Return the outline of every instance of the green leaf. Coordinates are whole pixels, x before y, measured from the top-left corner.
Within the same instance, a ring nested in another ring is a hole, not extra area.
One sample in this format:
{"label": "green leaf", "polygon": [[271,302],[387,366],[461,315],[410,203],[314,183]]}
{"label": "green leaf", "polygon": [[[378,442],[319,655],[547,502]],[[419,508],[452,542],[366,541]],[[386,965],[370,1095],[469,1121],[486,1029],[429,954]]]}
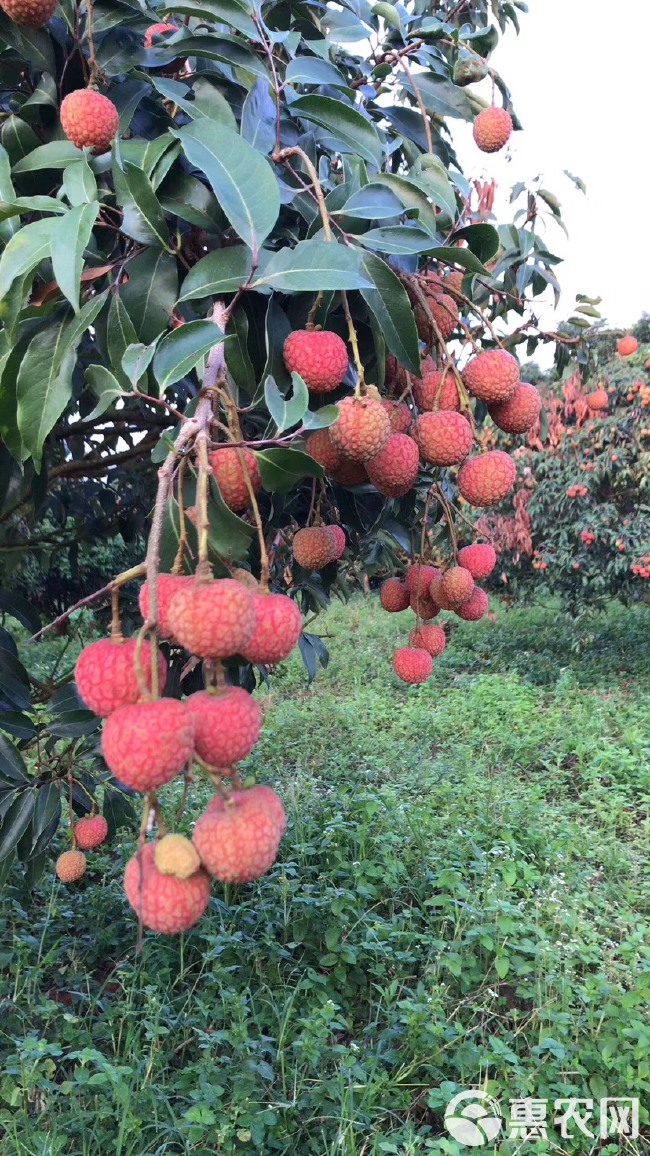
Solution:
{"label": "green leaf", "polygon": [[500,246],[499,234],[496,228],[486,223],[479,223],[466,226],[454,232],[453,240],[463,239],[467,241],[468,248],[481,262],[485,263],[491,260],[499,250]]}
{"label": "green leaf", "polygon": [[[143,229],[139,229],[137,239],[142,243],[161,246],[166,249],[169,244],[169,234],[160,203],[146,174],[138,167],[127,162],[123,170],[125,181],[133,204],[145,227],[144,231],[148,233],[148,239],[143,238]],[[124,222],[122,228],[127,235],[131,235]],[[129,207],[125,206],[125,218]]]}
{"label": "green leaf", "polygon": [[62,190],[72,207],[84,204],[97,199],[97,183],[96,178],[85,158],[67,165],[63,175]]}
{"label": "green leaf", "polygon": [[55,140],[36,148],[14,164],[13,172],[19,174],[29,172],[39,172],[45,169],[54,169],[65,168],[67,165],[84,159],[84,153],[69,141],[65,140]]}
{"label": "green leaf", "polygon": [[120,288],[120,296],[128,313],[138,340],[147,345],[168,329],[170,315],[178,296],[178,273],[176,258],[164,250],[151,248],[128,263],[129,281]]}
{"label": "green leaf", "polygon": [[75,312],[79,311],[80,280],[83,267],[84,252],[89,242],[99,210],[99,205],[97,201],[71,208],[57,223],[52,239],[51,253],[54,277],[61,291],[74,308]]}
{"label": "green leaf", "polygon": [[385,185],[374,182],[370,182],[356,191],[345,201],[343,207],[332,212],[332,216],[349,216],[363,219],[376,220],[401,216],[403,212],[403,204],[399,197]]}
{"label": "green leaf", "polygon": [[37,470],[40,470],[44,442],[68,403],[72,394],[72,377],[76,360],[76,348],[68,344],[65,353],[61,356],[61,348],[66,345],[66,323],[59,323],[39,330],[32,339],[21,363],[16,386],[18,427],[24,444],[24,457],[32,456]]}
{"label": "green leaf", "polygon": [[237,132],[237,122],[232,111],[225,98],[217,89],[204,78],[199,78],[191,89],[187,84],[151,74],[150,79],[157,90],[168,100],[172,101],[192,119],[207,119],[211,122],[218,122]]}
{"label": "green leaf", "polygon": [[419,225],[434,237],[437,235],[437,224],[436,215],[430,202],[428,193],[417,185],[413,180],[394,174],[387,174],[379,173],[375,179],[376,183],[380,183],[387,186],[401,202],[404,210],[417,210]]}
{"label": "green leaf", "polygon": [[510,961],[508,956],[503,955],[496,958],[495,963],[495,969],[500,979],[504,979],[510,968]]}
{"label": "green leaf", "polygon": [[91,326],[101,311],[108,296],[109,290],[105,290],[103,293],[93,296],[84,304],[76,315],[68,324],[58,350],[55,368],[59,367],[63,358],[70,347],[76,348],[85,331]]}
{"label": "green leaf", "polygon": [[0,259],[0,299],[7,293],[14,280],[33,270],[42,260],[50,255],[52,238],[57,225],[57,220],[49,218],[24,225],[8,242]]}
{"label": "green leaf", "polygon": [[386,263],[374,254],[367,253],[362,256],[362,269],[375,288],[369,289],[362,289],[360,293],[377,320],[389,350],[406,369],[417,376],[420,371],[420,360],[417,329],[409,300],[403,285]]}
{"label": "green leaf", "polygon": [[338,151],[352,153],[381,168],[383,152],[381,140],[373,123],[349,105],[330,97],[315,95],[301,96],[290,104],[290,114],[317,124],[329,132],[333,137]]}
{"label": "green leaf", "polygon": [[125,388],[130,388],[130,384],[121,367],[123,354],[129,346],[137,343],[137,336],[128,312],[121,298],[121,293],[114,293],[111,298],[108,316],[106,335],[109,355],[112,368],[116,376]]}
{"label": "green leaf", "polygon": [[236,245],[216,250],[199,260],[190,271],[183,282],[179,301],[183,301],[234,292],[249,279],[252,268],[252,254],[248,246]]}
{"label": "green leaf", "polygon": [[200,360],[220,341],[228,340],[217,326],[209,321],[193,321],[179,327],[164,337],[157,349],[153,364],[154,374],[163,390],[178,381],[192,371]]}
{"label": "green leaf", "polygon": [[270,415],[277,427],[277,433],[279,434],[301,422],[308,408],[309,400],[309,394],[302,378],[296,373],[292,373],[292,379],[293,387],[291,396],[283,397],[271,375],[266,378],[264,390],[267,407]]}
{"label": "green leaf", "polygon": [[249,144],[231,130],[221,125],[205,121],[199,121],[186,126],[175,134],[180,140],[187,159],[205,173],[226,216],[237,233],[255,253],[272,230],[279,214],[280,202],[278,185],[270,164]]}
{"label": "green leaf", "polygon": [[14,852],[20,839],[31,820],[34,808],[34,792],[28,787],[17,791],[16,796],[2,818],[0,826],[0,861]]}
{"label": "green leaf", "polygon": [[23,740],[31,740],[37,736],[37,730],[31,719],[25,714],[18,711],[2,711],[0,714],[0,728],[15,738]]}
{"label": "green leaf", "polygon": [[54,198],[43,196],[36,196],[32,197],[22,197],[16,198],[10,202],[4,201],[0,202],[0,221],[4,221],[12,217],[33,212],[50,212],[61,214],[66,213],[66,207]]}
{"label": "green leaf", "polygon": [[314,56],[301,55],[290,61],[287,67],[285,76],[286,82],[293,84],[314,85],[330,85],[334,87],[348,88],[348,83],[339,70],[330,62]]}
{"label": "green leaf", "polygon": [[299,242],[294,248],[284,247],[275,252],[266,263],[262,274],[251,283],[251,289],[266,287],[285,292],[307,292],[317,290],[361,289],[371,287],[361,265],[362,257],[358,250],[341,244],[314,239]]}
{"label": "green leaf", "polygon": [[267,154],[271,153],[275,145],[276,139],[276,106],[271,94],[270,86],[267,81],[258,78],[245,99],[242,110],[241,123],[241,134],[257,151]]}
{"label": "green leaf", "polygon": [[40,787],[36,796],[33,818],[34,836],[34,846],[36,846],[44,831],[61,812],[61,794],[60,787],[53,782],[49,782]]}
{"label": "green leaf", "polygon": [[445,210],[453,220],[457,212],[457,207],[455,193],[444,166],[437,156],[431,154],[421,156],[411,170],[409,176],[410,180],[426,193],[436,205]]}
{"label": "green leaf", "polygon": [[[0,144],[0,222],[4,222],[7,216],[12,216],[16,210],[12,207],[15,200],[15,192],[11,176],[11,163],[9,155],[4,147]],[[18,223],[11,221],[8,225],[0,224],[0,240],[6,242],[18,227]],[[3,213],[8,208],[9,212]]]}
{"label": "green leaf", "polygon": [[[450,81],[429,72],[424,73],[420,72],[415,75],[414,79],[427,110],[439,116],[464,119],[469,121],[473,120],[473,109],[466,93]],[[413,84],[409,81],[404,81],[402,86],[408,91],[413,93]]]}
{"label": "green leaf", "polygon": [[181,43],[183,56],[196,56],[214,59],[241,69],[270,82],[268,71],[258,56],[249,49],[245,48],[240,40],[222,35],[198,35],[185,38],[176,44],[162,47],[156,50],[156,59],[161,62],[170,62],[178,56]]}
{"label": "green leaf", "polygon": [[441,262],[458,265],[467,270],[473,273],[478,274],[488,275],[488,272],[480,260],[468,249],[459,248],[450,246],[437,247],[430,250],[430,255],[434,257]]}
{"label": "green leaf", "polygon": [[420,229],[399,225],[373,229],[359,235],[357,239],[359,243],[365,247],[391,255],[428,254],[437,252],[430,234]]}
{"label": "green leaf", "polygon": [[303,417],[303,428],[310,431],[315,429],[328,428],[338,419],[339,411],[336,405],[331,404],[322,407],[316,411],[307,411]]}
{"label": "green leaf", "polygon": [[41,626],[41,619],[33,605],[20,595],[10,590],[0,589],[0,613],[9,615],[14,618],[28,630],[32,633],[37,633]]}
{"label": "green leaf", "polygon": [[252,8],[245,0],[195,0],[175,0],[172,9],[174,13],[187,15],[195,19],[204,19],[230,25],[252,40],[257,40],[259,36],[258,30],[250,15]]}
{"label": "green leaf", "polygon": [[271,492],[287,492],[295,486],[296,481],[304,477],[311,477],[322,478],[324,474],[323,468],[308,454],[298,450],[279,448],[272,448],[256,452],[263,488]]}
{"label": "green leaf", "polygon": [[127,347],[122,359],[122,368],[129,378],[133,386],[137,387],[154,357],[156,347],[154,342],[149,347],[141,343],[136,343]]}
{"label": "green leaf", "polygon": [[105,413],[115,399],[123,395],[124,391],[117,379],[108,369],[101,365],[90,365],[85,372],[85,382],[98,399],[97,405],[87,417],[91,420]]}

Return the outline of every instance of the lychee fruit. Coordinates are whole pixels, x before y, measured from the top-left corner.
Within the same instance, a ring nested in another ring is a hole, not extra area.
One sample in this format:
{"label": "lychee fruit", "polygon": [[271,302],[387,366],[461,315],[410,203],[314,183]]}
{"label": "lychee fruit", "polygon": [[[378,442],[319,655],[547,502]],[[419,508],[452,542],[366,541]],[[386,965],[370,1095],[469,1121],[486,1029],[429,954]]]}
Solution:
{"label": "lychee fruit", "polygon": [[495,349],[478,354],[469,361],[462,373],[462,379],[469,392],[479,399],[489,404],[505,401],[512,397],[519,382],[519,366],[515,358],[504,349]]}
{"label": "lychee fruit", "polygon": [[241,567],[235,567],[230,572],[230,577],[244,584],[250,591],[257,593],[259,589],[259,584],[257,580],[251,572]]}
{"label": "lychee fruit", "polygon": [[619,355],[625,357],[630,356],[636,352],[638,348],[638,343],[637,339],[630,335],[627,335],[617,341],[617,351]]}
{"label": "lychee fruit", "polygon": [[409,407],[405,402],[401,402],[383,399],[381,403],[385,411],[388,415],[391,426],[392,432],[407,434],[410,428],[413,416]]}
{"label": "lychee fruit", "polygon": [[385,363],[385,383],[387,388],[394,393],[402,393],[406,387],[407,383],[406,371],[399,363],[393,354],[387,353]]}
{"label": "lychee fruit", "polygon": [[440,570],[436,567],[422,563],[415,563],[408,567],[405,578],[405,583],[410,593],[422,595],[428,594],[429,587],[432,580],[440,575]]}
{"label": "lychee fruit", "polygon": [[161,934],[177,934],[190,929],[200,918],[207,908],[210,896],[211,880],[202,867],[186,878],[178,878],[172,874],[165,874],[157,868],[155,860],[156,850],[154,843],[149,843],[142,846],[127,863],[124,876],[124,889],[127,900],[145,927]]}
{"label": "lychee fruit", "polygon": [[475,586],[468,600],[462,603],[455,611],[458,617],[468,621],[476,621],[482,618],[487,613],[488,607],[488,597],[486,593],[482,588]]}
{"label": "lychee fruit", "polygon": [[305,441],[305,450],[311,456],[322,466],[326,474],[332,474],[342,462],[342,454],[332,441],[329,428],[317,430],[310,434]]}
{"label": "lychee fruit", "polygon": [[275,794],[268,789],[254,787],[241,791],[234,791],[226,801],[217,795],[197,822],[193,834],[193,842],[207,871],[214,877],[225,883],[247,883],[263,875],[273,864],[286,823],[281,803],[276,795],[272,801],[269,796]]}
{"label": "lychee fruit", "polygon": [[[169,624],[169,607],[174,596],[179,590],[192,587],[194,580],[191,576],[185,575],[159,574],[157,578],[157,626],[160,637],[164,639],[170,639],[172,634]],[[149,606],[149,583],[147,579],[141,586],[138,597],[139,608],[144,621],[148,622]]]}
{"label": "lychee fruit", "polygon": [[409,643],[412,647],[424,649],[434,658],[440,655],[444,650],[446,646],[447,640],[445,632],[442,627],[434,624],[425,623],[412,629],[409,635]]}
{"label": "lychee fruit", "polygon": [[428,297],[428,304],[433,318],[444,340],[449,340],[455,331],[459,318],[459,310],[455,300],[446,293],[439,293]]}
{"label": "lychee fruit", "polygon": [[256,621],[252,635],[241,652],[241,657],[252,663],[268,665],[274,665],[287,657],[295,647],[302,629],[302,617],[297,603],[286,595],[278,593],[256,595],[255,602]]}
{"label": "lychee fruit", "polygon": [[165,875],[171,875],[179,879],[186,879],[193,875],[201,866],[200,858],[191,840],[180,834],[170,833],[155,842],[154,847],[154,862],[158,871]]}
{"label": "lychee fruit", "polygon": [[403,433],[391,433],[378,454],[367,462],[368,477],[380,494],[389,497],[399,497],[409,492],[417,478],[419,466],[419,458],[418,447],[412,438]]}
{"label": "lychee fruit", "polygon": [[185,705],[176,699],[164,698],[152,702],[123,707],[111,714],[104,725],[102,736],[102,751],[106,762],[113,775],[125,786],[144,793],[158,788],[170,781],[188,764],[194,748],[194,718]]}
{"label": "lychee fruit", "polygon": [[369,479],[366,468],[362,463],[353,461],[348,459],[342,459],[340,465],[330,473],[331,480],[342,486],[351,487],[361,485],[367,483]]}
{"label": "lychee fruit", "polygon": [[488,407],[489,414],[496,425],[505,432],[513,434],[519,434],[531,429],[537,420],[541,409],[542,399],[538,390],[528,383],[520,382],[516,387],[512,397],[505,401],[493,404]]}
{"label": "lychee fruit", "polygon": [[229,687],[215,693],[208,691],[197,691],[184,701],[194,725],[194,749],[201,759],[212,767],[230,767],[248,756],[259,738],[262,722],[262,712],[259,704],[244,688]]}
{"label": "lychee fruit", "polygon": [[[137,639],[109,638],[100,640],[85,647],[81,652],[75,665],[74,676],[78,692],[85,705],[97,715],[104,718],[120,707],[138,702],[142,696],[136,660]],[[140,645],[139,668],[143,685],[151,692],[151,644],[146,640]],[[159,652],[158,659],[159,686],[164,687],[167,674],[167,665],[163,656]]]}
{"label": "lychee fruit", "polygon": [[428,621],[437,616],[440,610],[440,606],[429,597],[429,592],[421,594],[412,593],[410,596],[410,603],[411,609],[415,612],[417,617],[423,621]]}
{"label": "lychee fruit", "polygon": [[144,47],[148,49],[153,46],[154,36],[164,36],[165,33],[178,31],[178,26],[170,22],[160,22],[152,25],[147,28],[144,34]]}
{"label": "lychee fruit", "polygon": [[109,147],[119,128],[119,115],[116,107],[111,100],[93,89],[88,88],[73,91],[63,98],[60,108],[60,119],[63,130],[68,139],[78,148],[90,147],[96,153],[105,152]]}
{"label": "lychee fruit", "polygon": [[326,528],[333,543],[333,561],[337,561],[342,557],[347,545],[347,539],[346,534],[341,526],[334,524],[329,524]]}
{"label": "lychee fruit", "polygon": [[426,649],[409,646],[398,648],[394,653],[392,659],[393,668],[398,678],[407,683],[414,685],[422,683],[430,676],[433,668],[433,658]]}
{"label": "lychee fruit", "polygon": [[421,411],[457,411],[461,408],[457,384],[452,373],[435,367],[424,372],[422,378],[413,382],[413,394],[416,404]]}
{"label": "lychee fruit", "polygon": [[391,424],[381,402],[367,396],[357,397],[345,397],[338,405],[339,415],[337,420],[330,428],[331,438],[345,456],[355,461],[364,463],[378,454],[391,433]]}
{"label": "lychee fruit", "polygon": [[474,507],[483,507],[495,505],[508,495],[514,487],[516,475],[515,463],[508,453],[496,450],[467,459],[459,469],[457,482],[460,493]]}
{"label": "lychee fruit", "polygon": [[86,857],[81,851],[75,850],[69,850],[62,853],[56,861],[55,870],[58,877],[63,883],[72,883],[78,881],[84,874],[86,870]]}
{"label": "lychee fruit", "polygon": [[503,148],[509,139],[513,129],[513,121],[507,110],[497,107],[489,107],[479,112],[474,121],[473,128],[473,135],[475,142],[480,150],[487,153],[494,153]]}
{"label": "lychee fruit", "polygon": [[423,412],[415,421],[413,435],[423,459],[430,464],[436,466],[447,466],[460,463],[470,452],[473,440],[473,430],[465,415],[452,411]]}
{"label": "lychee fruit", "polygon": [[325,393],[335,390],[341,383],[348,369],[348,355],[345,343],[336,333],[322,330],[296,330],[289,334],[284,343],[283,352],[285,366],[290,373],[295,372],[301,376],[310,392]]}
{"label": "lychee fruit", "polygon": [[108,833],[108,823],[103,815],[95,815],[80,819],[74,826],[73,832],[76,845],[83,851],[94,849],[104,842]]}
{"label": "lychee fruit", "polygon": [[313,571],[322,569],[332,561],[335,548],[334,538],[328,532],[328,528],[323,526],[303,528],[297,531],[294,536],[292,546],[293,557],[299,565],[308,570]]}
{"label": "lychee fruit", "polygon": [[440,580],[440,589],[443,595],[444,601],[439,604],[445,609],[454,609],[468,600],[474,588],[474,580],[469,570],[457,565],[449,568],[442,576]]}
{"label": "lychee fruit", "polygon": [[474,543],[460,549],[458,553],[458,563],[470,572],[475,581],[483,580],[491,574],[496,564],[497,556],[493,546],[487,543]]}
{"label": "lychee fruit", "polygon": [[169,623],[172,636],[191,653],[202,658],[226,658],[240,653],[252,636],[255,625],[255,594],[242,583],[230,578],[224,578],[205,583],[194,582],[188,587],[184,587],[175,594],[169,606]]}
{"label": "lychee fruit", "polygon": [[209,454],[209,462],[223,501],[233,512],[240,513],[248,507],[251,501],[246,479],[246,473],[254,494],[258,495],[262,486],[258,464],[254,453],[249,449],[242,447],[220,446]]}
{"label": "lychee fruit", "polygon": [[58,0],[0,0],[0,7],[13,22],[22,26],[34,28],[41,28],[51,19],[56,8]]}
{"label": "lychee fruit", "polygon": [[607,391],[603,388],[600,388],[587,394],[587,404],[590,410],[595,411],[599,411],[607,409],[609,399]]}
{"label": "lychee fruit", "polygon": [[390,613],[395,613],[400,612],[408,608],[410,604],[410,593],[405,581],[396,577],[392,577],[385,580],[382,584],[379,591],[380,603],[383,609]]}

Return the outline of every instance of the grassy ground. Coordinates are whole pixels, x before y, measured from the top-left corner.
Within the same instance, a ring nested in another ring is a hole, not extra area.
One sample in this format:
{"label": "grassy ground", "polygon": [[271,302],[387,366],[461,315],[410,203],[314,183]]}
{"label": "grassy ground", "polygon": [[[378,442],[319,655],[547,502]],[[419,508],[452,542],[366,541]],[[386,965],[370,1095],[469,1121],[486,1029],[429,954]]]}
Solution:
{"label": "grassy ground", "polygon": [[[499,612],[499,621],[460,625],[428,684],[409,690],[393,679],[388,661],[408,616],[386,616],[373,600],[336,608],[318,625],[330,635],[331,664],[308,689],[300,659],[290,661],[273,683],[261,742],[247,765],[285,798],[290,820],[280,863],[258,886],[215,892],[208,915],[179,941],[148,936],[141,957],[134,954],[135,927],[121,895],[120,876],[126,846],[98,857],[77,890],[43,882],[29,907],[17,886],[5,892],[0,960],[0,1125],[3,1156],[139,1156],[276,1153],[286,1156],[367,1156],[467,1153],[442,1128],[444,1105],[460,1089],[483,1083],[506,1106],[508,1098],[640,1096],[647,1135],[650,1103],[650,879],[648,850],[650,782],[649,612],[617,608],[585,629],[552,610]],[[534,1141],[532,1152],[649,1152],[650,1142],[561,1141],[551,1128],[549,1142]]]}

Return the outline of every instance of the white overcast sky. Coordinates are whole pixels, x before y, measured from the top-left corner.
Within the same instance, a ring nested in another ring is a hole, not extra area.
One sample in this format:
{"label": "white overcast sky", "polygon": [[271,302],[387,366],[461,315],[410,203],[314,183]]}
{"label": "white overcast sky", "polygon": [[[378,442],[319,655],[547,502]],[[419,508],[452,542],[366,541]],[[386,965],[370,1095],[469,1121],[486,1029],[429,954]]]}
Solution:
{"label": "white overcast sky", "polygon": [[[648,62],[650,39],[650,0],[529,0],[529,13],[520,15],[520,36],[509,26],[491,61],[509,86],[524,131],[514,133],[505,151],[491,156],[478,153],[471,138],[471,129],[459,121],[450,122],[461,162],[468,177],[493,176],[499,185],[499,204],[495,206],[500,223],[508,219],[510,186],[543,175],[543,184],[559,198],[569,239],[554,225],[549,225],[548,244],[551,251],[566,258],[556,270],[563,292],[558,310],[544,309],[543,323],[554,326],[572,313],[576,292],[603,299],[599,308],[611,326],[633,326],[643,311],[650,312],[650,68]],[[579,192],[563,173],[564,168],[583,179],[588,195]]]}

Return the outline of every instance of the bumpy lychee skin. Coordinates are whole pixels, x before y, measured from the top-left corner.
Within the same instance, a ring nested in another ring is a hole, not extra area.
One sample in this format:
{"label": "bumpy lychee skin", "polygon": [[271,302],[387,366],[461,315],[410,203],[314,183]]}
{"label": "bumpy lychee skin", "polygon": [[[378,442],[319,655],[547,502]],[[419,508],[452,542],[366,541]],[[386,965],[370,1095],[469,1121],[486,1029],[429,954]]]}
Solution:
{"label": "bumpy lychee skin", "polygon": [[205,691],[195,692],[186,699],[185,704],[194,724],[194,748],[201,759],[213,767],[230,767],[249,755],[258,739],[262,723],[262,713],[259,703],[243,688],[230,687],[216,693]]}
{"label": "bumpy lychee skin", "polygon": [[331,479],[342,486],[351,487],[361,485],[367,483],[369,479],[366,468],[364,464],[347,459],[342,459],[340,464],[330,475]]}
{"label": "bumpy lychee skin", "polygon": [[345,532],[340,525],[332,524],[325,527],[333,544],[333,561],[337,561],[342,557],[347,545],[347,537]]}
{"label": "bumpy lychee skin", "polygon": [[50,20],[57,6],[57,0],[0,0],[0,7],[13,22],[19,25],[34,28],[41,28]]}
{"label": "bumpy lychee skin", "polygon": [[367,465],[368,477],[380,494],[389,497],[399,497],[409,492],[415,483],[419,467],[419,454],[417,445],[411,437],[402,433],[391,433],[378,455],[368,461]]}
{"label": "bumpy lychee skin", "polygon": [[413,685],[423,683],[431,674],[433,667],[433,659],[426,649],[409,646],[399,648],[394,652],[392,660],[393,668],[398,678],[404,682]]}
{"label": "bumpy lychee skin", "polygon": [[625,357],[630,356],[636,352],[638,348],[638,342],[636,338],[630,335],[626,335],[617,342],[617,351],[620,356]]}
{"label": "bumpy lychee skin", "polygon": [[543,399],[538,391],[532,384],[520,382],[511,398],[503,402],[493,404],[488,407],[489,413],[495,424],[503,431],[514,434],[522,433],[532,428],[539,416]]}
{"label": "bumpy lychee skin", "polygon": [[445,608],[456,608],[468,600],[474,590],[474,580],[469,570],[461,566],[451,566],[442,576],[440,584],[445,600]]}
{"label": "bumpy lychee skin", "polygon": [[457,608],[455,612],[458,617],[467,621],[476,621],[484,617],[488,609],[488,597],[486,593],[482,588],[475,586],[469,599]]}
{"label": "bumpy lychee skin", "polygon": [[189,587],[182,588],[172,599],[169,608],[169,622],[172,636],[192,654],[202,658],[225,658],[240,653],[252,636],[255,625],[255,594],[242,583],[227,577],[203,584],[195,582]]}
{"label": "bumpy lychee skin", "polygon": [[445,341],[449,340],[455,331],[459,318],[459,310],[455,300],[445,293],[436,293],[436,296],[428,296],[428,304],[433,318]]}
{"label": "bumpy lychee skin", "polygon": [[462,496],[473,506],[480,508],[495,505],[508,495],[514,487],[516,474],[515,464],[509,454],[499,450],[487,452],[478,456],[467,459],[460,468],[457,479],[458,488]]}
{"label": "bumpy lychee skin", "polygon": [[82,851],[94,849],[104,842],[108,833],[108,823],[102,814],[83,818],[74,825],[73,832],[76,844]]}
{"label": "bumpy lychee skin", "polygon": [[494,153],[503,148],[509,139],[513,129],[513,124],[511,116],[505,109],[497,107],[491,107],[482,110],[476,117],[473,126],[473,135],[475,142],[480,150],[487,153]]}
{"label": "bumpy lychee skin", "polygon": [[321,569],[333,560],[334,548],[334,540],[328,532],[328,528],[323,526],[309,527],[298,530],[294,536],[292,547],[293,556],[298,564],[308,570],[314,571]]}
{"label": "bumpy lychee skin", "polygon": [[365,396],[363,397],[346,397],[339,404],[339,417],[330,429],[331,438],[345,456],[356,462],[364,463],[378,454],[391,434],[390,420],[380,401]]}
{"label": "bumpy lychee skin", "polygon": [[[158,632],[161,638],[168,639],[172,638],[172,633],[169,623],[169,607],[174,596],[180,589],[190,589],[195,581],[191,576],[183,575],[159,574],[157,578],[157,620]],[[138,601],[141,614],[146,623],[149,612],[149,584],[146,580],[139,590]]]}
{"label": "bumpy lychee skin", "polygon": [[262,486],[258,464],[254,453],[248,449],[223,446],[216,449],[209,454],[210,465],[224,502],[233,512],[240,513],[250,505],[250,495],[246,480],[247,475],[254,494],[258,495]]}
{"label": "bumpy lychee skin", "polygon": [[241,653],[242,658],[255,664],[273,665],[285,659],[295,647],[302,629],[302,617],[297,603],[286,595],[278,593],[272,594],[258,594],[255,601],[256,613],[256,624],[252,635]]}
{"label": "bumpy lychee skin", "polygon": [[328,429],[319,429],[309,435],[305,443],[305,450],[311,456],[322,466],[326,474],[332,474],[340,465],[342,461],[341,451],[333,443]]}
{"label": "bumpy lychee skin", "polygon": [[493,546],[488,543],[474,543],[460,549],[458,553],[458,564],[470,572],[475,581],[483,580],[491,574],[496,564],[497,556]]}
{"label": "bumpy lychee skin", "polygon": [[98,153],[105,152],[109,147],[119,128],[119,115],[116,107],[108,98],[91,89],[79,89],[67,94],[60,107],[60,119],[63,130],[68,139],[79,148],[89,147]]}
{"label": "bumpy lychee skin", "polygon": [[56,861],[55,870],[58,877],[63,883],[70,883],[77,882],[84,874],[86,870],[86,857],[82,851],[74,850],[69,850],[61,854]]}
{"label": "bumpy lychee skin", "polygon": [[165,875],[171,875],[179,879],[186,879],[192,876],[202,865],[198,854],[191,841],[181,834],[170,833],[154,843],[154,860],[157,870]]}
{"label": "bumpy lychee skin", "polygon": [[607,409],[609,400],[607,392],[604,388],[600,388],[587,394],[587,404],[590,410],[595,411],[601,411]]}
{"label": "bumpy lychee skin", "polygon": [[106,763],[113,774],[122,784],[136,791],[145,792],[157,789],[175,777],[189,761],[194,748],[194,719],[185,704],[175,699],[165,699],[123,707],[111,714],[104,726],[102,736],[102,750]]}
{"label": "bumpy lychee skin", "polygon": [[309,391],[317,393],[325,393],[333,391],[341,384],[348,367],[348,355],[345,343],[338,335],[330,331],[306,330],[297,330],[288,335],[284,343],[283,354],[286,368],[290,372],[296,372],[302,377]]}
{"label": "bumpy lychee skin", "polygon": [[153,45],[154,36],[162,36],[167,33],[178,31],[178,26],[170,22],[160,22],[152,25],[147,28],[144,35],[144,47],[148,49]]}
{"label": "bumpy lychee skin", "polygon": [[412,593],[410,596],[410,606],[418,618],[425,622],[430,620],[437,616],[440,610],[440,606],[430,598],[428,592],[424,594],[418,594]]}
{"label": "bumpy lychee skin", "polygon": [[440,570],[436,567],[421,563],[416,563],[408,567],[405,578],[405,583],[410,593],[423,595],[428,594],[429,587],[432,580],[440,575]]}
{"label": "bumpy lychee skin", "polygon": [[414,427],[414,437],[422,457],[428,463],[435,466],[447,466],[457,464],[464,460],[472,449],[473,433],[470,423],[462,414],[452,411],[424,412],[416,420]]}
{"label": "bumpy lychee skin", "polygon": [[392,577],[384,581],[381,586],[379,591],[380,599],[380,603],[383,609],[390,613],[397,613],[409,608],[410,602],[410,592],[405,582],[397,577]]}
{"label": "bumpy lychee skin", "polygon": [[[77,659],[74,675],[78,692],[85,705],[100,717],[106,717],[118,708],[138,702],[142,696],[136,663],[137,643],[136,639],[115,640],[110,638],[100,640],[84,648]],[[151,644],[146,641],[141,644],[139,659],[142,682],[151,691]],[[167,665],[162,654],[158,654],[159,685],[164,688],[167,672]]]}
{"label": "bumpy lychee skin", "polygon": [[169,874],[165,874],[156,868],[155,857],[156,849],[154,843],[147,843],[127,863],[124,876],[124,890],[128,902],[145,927],[161,934],[173,935],[189,930],[201,917],[207,908],[210,896],[211,880],[202,867],[184,880]]}
{"label": "bumpy lychee skin", "polygon": [[381,403],[385,411],[388,415],[391,426],[392,432],[407,434],[411,426],[413,416],[409,407],[406,403],[383,399]]}
{"label": "bumpy lychee skin", "polygon": [[489,404],[506,401],[513,395],[519,382],[519,366],[515,358],[505,350],[497,349],[483,352],[472,358],[462,372],[463,382],[470,393]]}
{"label": "bumpy lychee skin", "polygon": [[422,378],[413,383],[413,394],[416,404],[421,411],[460,411],[460,401],[457,384],[452,373],[435,367],[424,372]]}
{"label": "bumpy lychee skin", "polygon": [[247,883],[263,875],[273,864],[286,823],[279,799],[269,800],[270,789],[253,788],[233,792],[227,801],[215,796],[206,812],[197,821],[193,835],[193,841],[205,868],[212,876],[226,883]]}
{"label": "bumpy lychee skin", "polygon": [[445,649],[447,640],[445,632],[441,626],[425,623],[411,630],[409,637],[409,643],[412,647],[425,649],[433,658],[438,657]]}

